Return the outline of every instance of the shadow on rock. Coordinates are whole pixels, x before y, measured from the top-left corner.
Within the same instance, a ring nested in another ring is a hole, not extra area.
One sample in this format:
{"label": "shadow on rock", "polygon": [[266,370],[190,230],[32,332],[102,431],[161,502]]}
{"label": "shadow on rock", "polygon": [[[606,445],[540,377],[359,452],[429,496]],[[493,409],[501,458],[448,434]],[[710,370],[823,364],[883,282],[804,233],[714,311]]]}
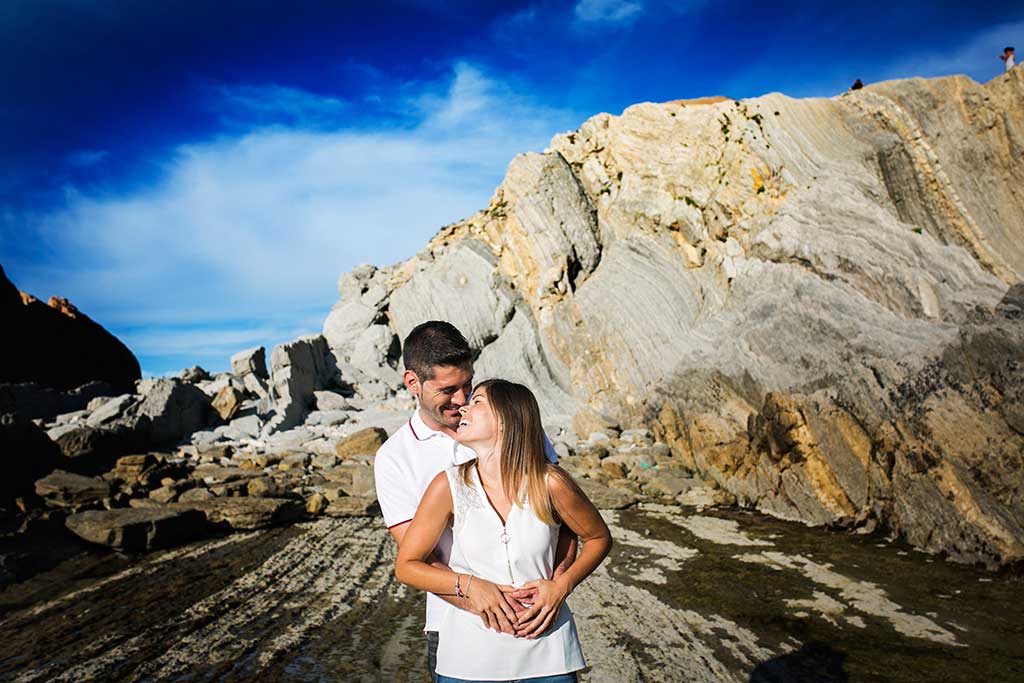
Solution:
{"label": "shadow on rock", "polygon": [[805,644],[798,650],[763,662],[756,667],[749,677],[750,683],[800,683],[813,681],[819,683],[846,683],[849,678],[843,667],[847,655],[822,642],[812,641]]}

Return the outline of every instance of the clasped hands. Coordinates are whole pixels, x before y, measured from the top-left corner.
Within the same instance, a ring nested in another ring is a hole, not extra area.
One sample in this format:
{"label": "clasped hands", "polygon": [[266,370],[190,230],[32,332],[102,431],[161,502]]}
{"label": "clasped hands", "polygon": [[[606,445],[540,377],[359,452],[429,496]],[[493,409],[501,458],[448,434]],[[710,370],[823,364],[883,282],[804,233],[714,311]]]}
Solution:
{"label": "clasped hands", "polygon": [[571,587],[562,579],[547,580],[541,579],[529,582],[520,587],[498,584],[478,578],[473,579],[471,592],[466,596],[473,612],[479,615],[487,628],[525,638],[536,638],[545,632],[557,616],[565,600],[571,591]]}

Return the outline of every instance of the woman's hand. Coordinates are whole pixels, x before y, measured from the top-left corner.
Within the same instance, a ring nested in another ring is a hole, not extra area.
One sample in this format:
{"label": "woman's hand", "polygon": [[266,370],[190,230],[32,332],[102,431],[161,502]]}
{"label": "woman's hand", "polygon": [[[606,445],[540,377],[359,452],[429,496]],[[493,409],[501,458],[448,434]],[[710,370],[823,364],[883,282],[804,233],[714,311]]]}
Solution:
{"label": "woman's hand", "polygon": [[469,602],[472,610],[480,616],[485,626],[489,629],[511,634],[515,633],[516,615],[515,611],[506,598],[503,591],[511,592],[514,587],[495,584],[479,577],[473,577],[470,581],[468,575],[463,575],[462,585],[465,596]]}
{"label": "woman's hand", "polygon": [[526,583],[521,589],[512,593],[512,597],[518,599],[522,598],[534,600],[532,606],[518,616],[515,632],[515,636],[533,639],[543,634],[550,626],[559,613],[562,606],[572,589],[569,583],[561,578],[551,580],[540,579]]}

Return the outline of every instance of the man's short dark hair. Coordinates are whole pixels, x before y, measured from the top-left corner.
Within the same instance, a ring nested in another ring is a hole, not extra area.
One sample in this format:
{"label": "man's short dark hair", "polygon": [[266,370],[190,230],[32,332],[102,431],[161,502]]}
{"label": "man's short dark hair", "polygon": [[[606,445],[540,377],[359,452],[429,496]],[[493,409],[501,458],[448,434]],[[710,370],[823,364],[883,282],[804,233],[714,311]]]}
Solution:
{"label": "man's short dark hair", "polygon": [[1011,46],[1009,46],[1004,48],[1004,52],[1014,52],[1015,50],[1015,48]]}
{"label": "man's short dark hair", "polygon": [[435,366],[463,366],[472,363],[472,352],[466,340],[459,330],[450,323],[443,321],[429,321],[416,326],[405,339],[403,345],[403,361],[406,369],[412,371],[423,381],[433,379]]}

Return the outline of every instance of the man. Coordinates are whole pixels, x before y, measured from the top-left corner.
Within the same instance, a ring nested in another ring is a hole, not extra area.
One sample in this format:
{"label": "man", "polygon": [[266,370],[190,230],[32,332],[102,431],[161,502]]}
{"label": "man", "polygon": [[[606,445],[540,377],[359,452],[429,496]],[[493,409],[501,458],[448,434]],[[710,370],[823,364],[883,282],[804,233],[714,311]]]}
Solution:
{"label": "man", "polygon": [[[414,328],[403,342],[404,384],[417,400],[417,409],[408,422],[392,435],[378,451],[374,462],[377,496],[387,527],[400,547],[422,496],[433,478],[446,468],[475,458],[475,453],[453,440],[460,418],[459,408],[468,403],[472,389],[473,371],[472,352],[463,335],[451,323],[431,320]],[[515,616],[526,609],[519,600],[537,605],[535,596],[518,591],[506,597],[504,603],[490,605],[479,614],[485,623],[497,624],[501,631],[521,636],[536,635],[536,623],[519,624]],[[454,596],[454,584],[452,595],[439,596],[427,593],[425,631],[427,638],[428,664],[432,680],[436,680],[435,672],[438,630],[445,611],[454,607],[471,611],[467,598]],[[563,526],[556,558],[556,575],[564,571],[575,557],[576,540]],[[434,551],[434,563],[446,567],[452,543],[451,529],[444,532]],[[553,449],[546,443],[549,461],[558,462]]]}
{"label": "man", "polygon": [[1000,55],[1000,59],[1004,61],[1005,71],[1008,71],[1015,66],[1015,52],[1014,47],[1009,46],[1004,48],[1004,53]]}

